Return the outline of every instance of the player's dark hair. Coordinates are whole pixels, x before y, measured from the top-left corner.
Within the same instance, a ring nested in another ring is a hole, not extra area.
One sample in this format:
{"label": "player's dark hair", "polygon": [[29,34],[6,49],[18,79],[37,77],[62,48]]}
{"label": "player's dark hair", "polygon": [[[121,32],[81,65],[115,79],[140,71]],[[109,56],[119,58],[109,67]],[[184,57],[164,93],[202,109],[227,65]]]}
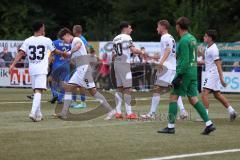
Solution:
{"label": "player's dark hair", "polygon": [[158,21],[158,24],[163,26],[168,30],[170,26],[169,22],[166,20],[162,20]]}
{"label": "player's dark hair", "polygon": [[216,41],[217,35],[217,31],[212,29],[208,30],[205,32],[208,36],[212,38],[213,41]]}
{"label": "player's dark hair", "polygon": [[83,30],[81,25],[74,25],[73,28],[73,32],[75,32],[79,34],[81,34]]}
{"label": "player's dark hair", "polygon": [[180,25],[178,26],[183,30],[188,30],[191,23],[189,19],[186,17],[182,17],[178,18],[178,20],[176,21],[176,25]]}
{"label": "player's dark hair", "polygon": [[72,32],[70,31],[71,30],[65,27],[59,30],[61,31],[58,32],[58,36],[61,40],[63,37],[64,36],[67,34],[73,35],[72,34]]}
{"label": "player's dark hair", "polygon": [[120,31],[121,31],[125,28],[128,28],[130,24],[126,21],[122,21],[119,26]]}
{"label": "player's dark hair", "polygon": [[39,20],[35,21],[34,21],[32,25],[32,28],[34,32],[36,32],[40,30],[40,27],[41,29],[44,25],[43,21]]}

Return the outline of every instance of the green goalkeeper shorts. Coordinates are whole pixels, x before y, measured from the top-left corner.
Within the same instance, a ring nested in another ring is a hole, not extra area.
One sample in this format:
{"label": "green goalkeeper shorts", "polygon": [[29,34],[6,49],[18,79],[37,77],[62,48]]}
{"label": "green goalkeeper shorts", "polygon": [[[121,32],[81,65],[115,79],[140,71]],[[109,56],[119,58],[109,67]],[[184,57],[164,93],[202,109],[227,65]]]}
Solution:
{"label": "green goalkeeper shorts", "polygon": [[187,95],[189,97],[193,97],[198,96],[198,91],[197,86],[198,88],[198,84],[197,80],[190,78],[186,76],[184,78],[183,76],[183,81],[182,83],[177,89],[173,88],[171,92],[172,95],[185,96]]}

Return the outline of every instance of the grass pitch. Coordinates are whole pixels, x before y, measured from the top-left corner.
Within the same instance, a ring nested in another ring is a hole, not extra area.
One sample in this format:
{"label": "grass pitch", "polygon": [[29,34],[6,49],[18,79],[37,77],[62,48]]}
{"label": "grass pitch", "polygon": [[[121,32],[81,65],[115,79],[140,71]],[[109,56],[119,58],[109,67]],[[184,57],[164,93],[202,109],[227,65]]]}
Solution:
{"label": "grass pitch", "polygon": [[[205,127],[203,123],[194,121],[197,117],[196,113],[184,99],[185,105],[191,117],[187,120],[178,120],[176,126],[176,135],[168,135],[158,134],[156,131],[160,128],[166,127],[167,121],[163,119],[158,119],[154,121],[133,121],[119,120],[103,121],[104,116],[88,121],[65,121],[54,118],[51,116],[54,111],[55,105],[45,102],[51,97],[48,91],[43,96],[42,111],[44,115],[44,121],[37,123],[33,123],[27,118],[31,107],[31,101],[26,99],[26,95],[33,93],[30,89],[8,89],[0,88],[0,160],[50,160],[55,159],[59,160],[82,159],[86,160],[91,159],[117,160],[124,159],[140,159],[176,155],[183,154],[240,148],[240,118],[233,122],[229,122],[227,111],[224,107],[211,96],[209,114],[215,123],[217,130],[212,134],[208,136],[199,135]],[[150,102],[150,94],[146,93],[135,93],[137,98],[136,105],[132,108],[137,114],[145,113],[149,110]],[[212,160],[224,159],[229,160],[239,160],[240,152],[230,153],[197,157],[183,158],[197,160],[197,159]],[[232,106],[240,113],[240,94],[227,94],[225,95],[230,101]],[[167,113],[168,107],[168,95],[163,95],[159,110],[162,113]],[[98,104],[93,101],[87,102],[89,107],[93,107]]]}

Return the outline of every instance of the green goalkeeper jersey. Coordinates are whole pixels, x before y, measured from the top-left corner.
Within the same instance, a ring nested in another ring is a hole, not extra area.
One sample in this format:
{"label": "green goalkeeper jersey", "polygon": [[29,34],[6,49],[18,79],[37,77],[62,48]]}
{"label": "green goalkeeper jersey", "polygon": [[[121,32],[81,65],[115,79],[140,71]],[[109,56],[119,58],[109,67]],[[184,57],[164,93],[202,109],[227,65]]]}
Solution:
{"label": "green goalkeeper jersey", "polygon": [[176,59],[177,57],[177,64],[176,71],[177,75],[187,75],[192,79],[197,79],[197,41],[195,37],[189,33],[185,33],[181,38],[178,45],[177,50]]}

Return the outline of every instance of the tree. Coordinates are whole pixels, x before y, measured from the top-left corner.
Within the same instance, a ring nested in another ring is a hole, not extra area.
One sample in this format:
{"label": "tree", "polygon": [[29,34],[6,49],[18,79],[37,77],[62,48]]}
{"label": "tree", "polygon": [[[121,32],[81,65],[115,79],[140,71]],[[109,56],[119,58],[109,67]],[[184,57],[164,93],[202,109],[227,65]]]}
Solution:
{"label": "tree", "polygon": [[158,20],[163,19],[168,19],[171,25],[170,31],[176,38],[175,21],[181,16],[187,16],[192,22],[191,31],[197,38],[201,40],[204,33],[208,28],[217,29],[219,36],[218,41],[236,41],[240,39],[240,11],[239,13],[240,7],[238,0],[230,0],[226,1],[222,0],[216,1],[210,0],[170,0],[166,1],[162,0],[102,0],[95,1],[73,0],[64,1],[48,0],[35,1],[31,0],[11,0],[13,1],[2,0],[0,7],[0,22],[1,20],[0,33],[1,39],[23,39],[27,37],[31,34],[31,23],[37,19],[41,19],[45,21],[47,30],[47,35],[54,39],[57,38],[57,32],[60,28],[65,27],[71,28],[74,24],[81,24],[84,30],[84,34],[88,39],[97,41],[102,40],[110,40],[119,32],[118,27],[120,21],[125,20],[129,21],[133,26],[134,31],[132,36],[135,41],[159,41],[159,37],[156,33],[156,25]]}

